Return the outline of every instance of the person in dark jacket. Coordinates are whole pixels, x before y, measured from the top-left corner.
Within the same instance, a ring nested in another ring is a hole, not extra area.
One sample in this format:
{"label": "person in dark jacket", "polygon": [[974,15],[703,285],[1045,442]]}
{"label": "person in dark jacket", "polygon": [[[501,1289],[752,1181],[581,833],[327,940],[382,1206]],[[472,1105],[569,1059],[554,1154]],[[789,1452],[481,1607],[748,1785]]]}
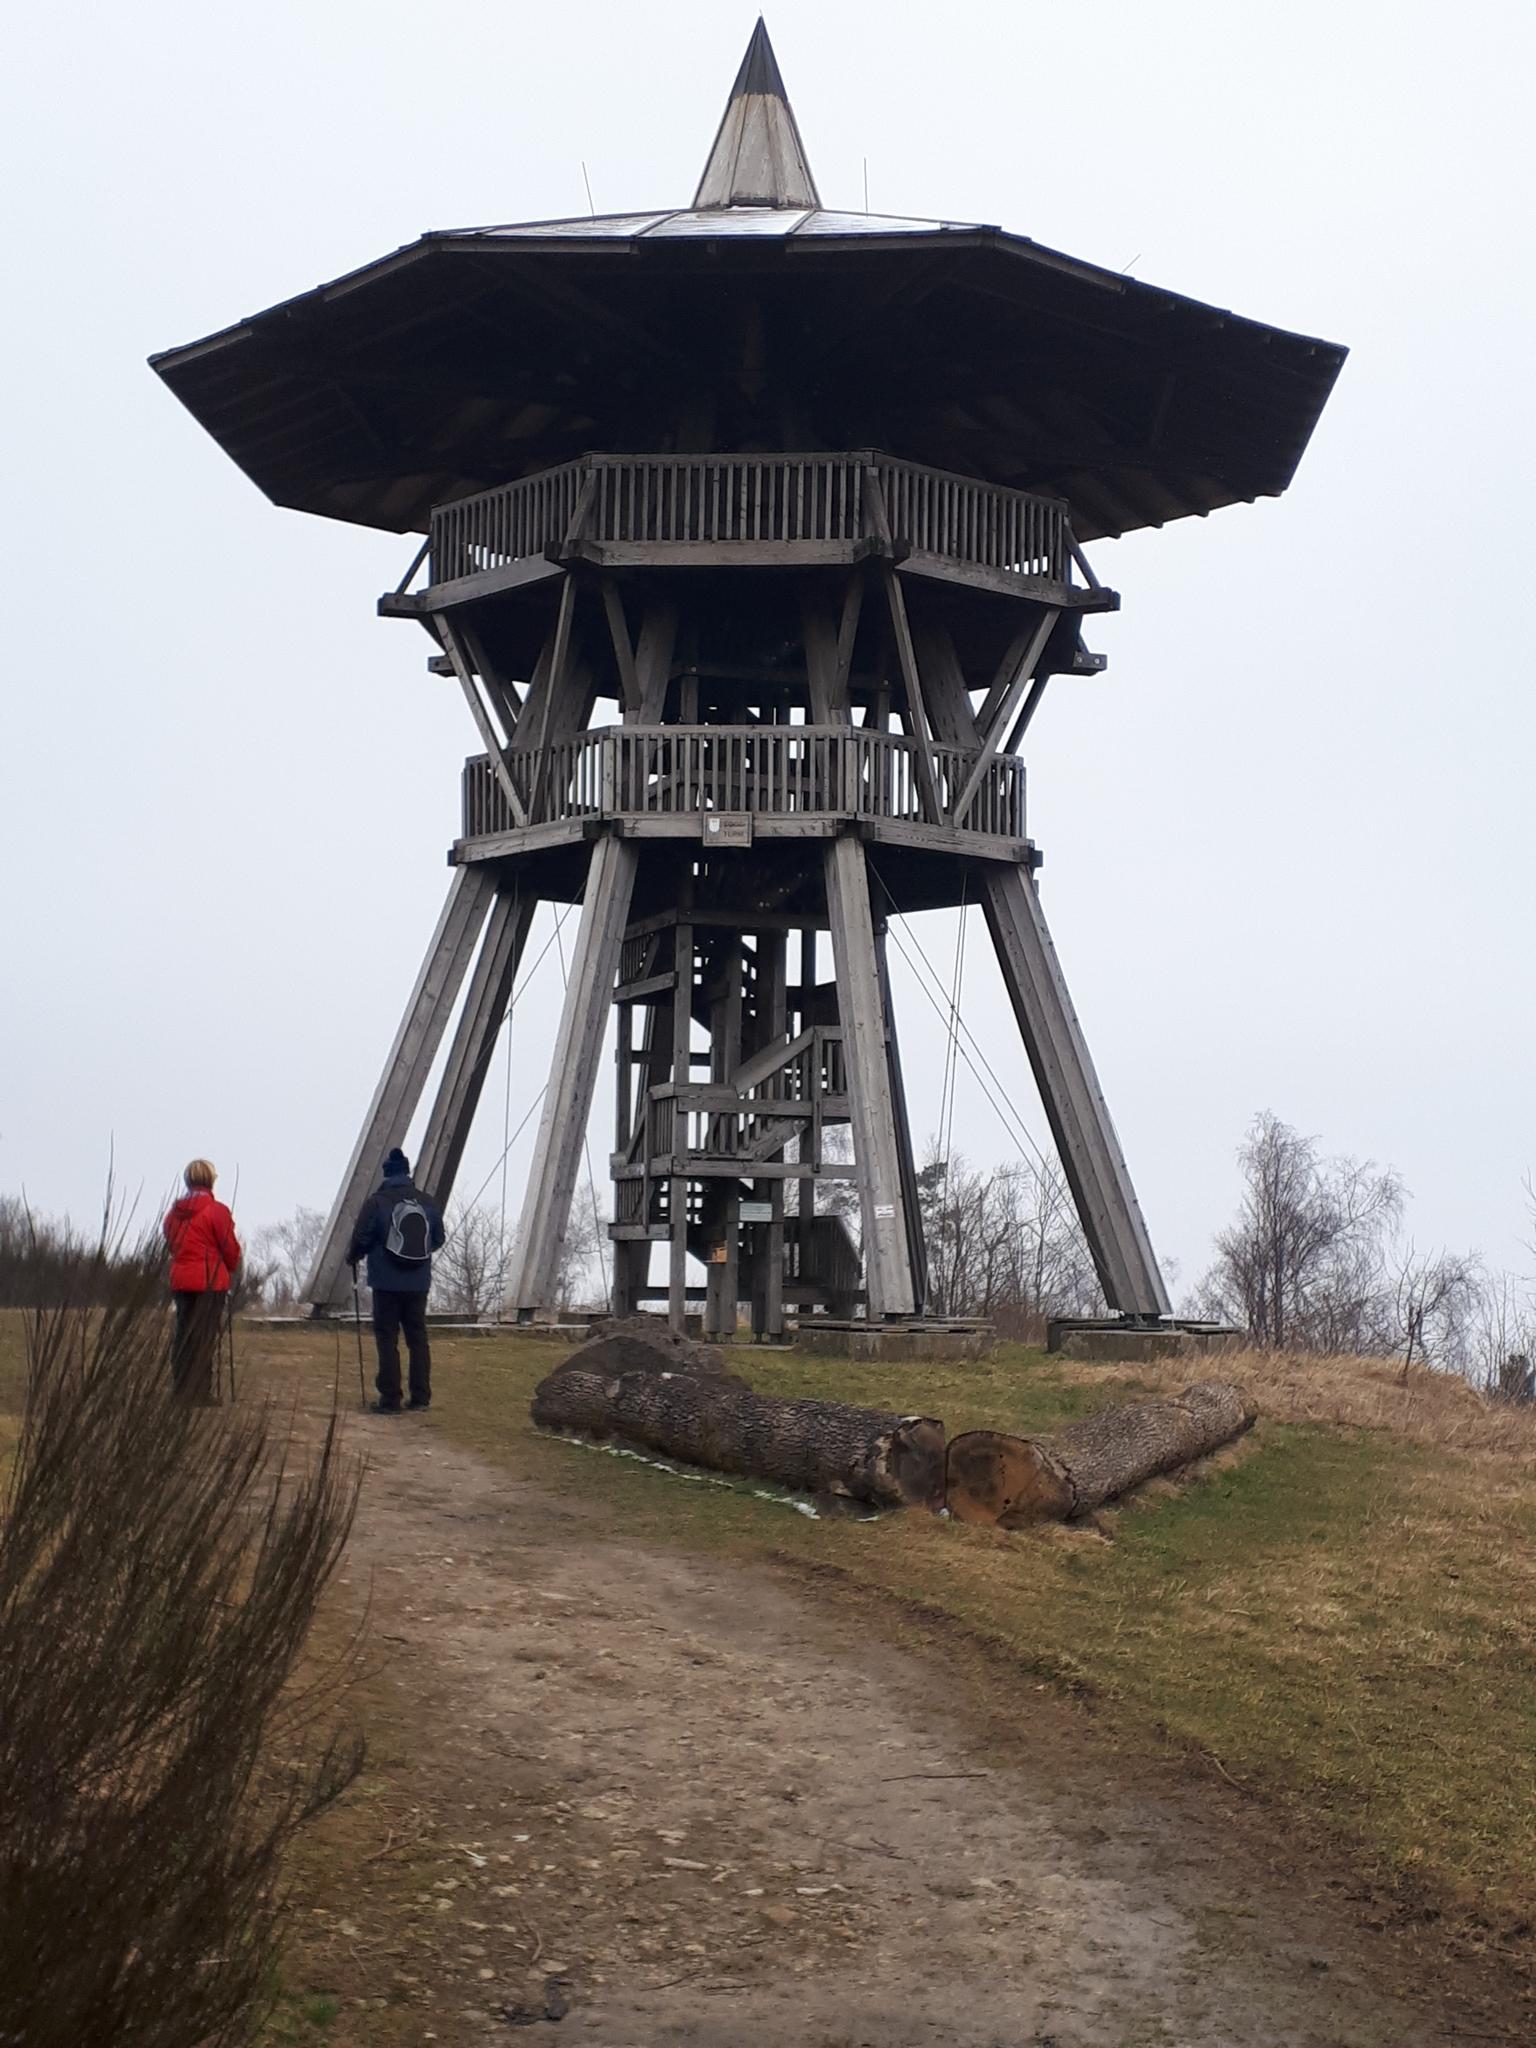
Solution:
{"label": "person in dark jacket", "polygon": [[431,1404],[431,1372],[425,1308],[432,1277],[432,1254],[444,1245],[444,1225],[439,1207],[415,1187],[406,1156],[397,1146],[384,1159],[382,1184],[369,1198],[357,1220],[347,1258],[356,1279],[357,1263],[366,1257],[378,1361],[374,1412],[385,1414],[401,1413],[401,1379],[397,1340],[404,1331],[409,1359],[409,1409],[424,1410]]}
{"label": "person in dark jacket", "polygon": [[213,1196],[216,1171],[207,1159],[194,1159],[185,1169],[186,1194],[174,1204],[164,1220],[164,1234],[172,1252],[170,1279],[176,1318],[172,1352],[172,1385],[175,1396],[208,1405],[215,1401],[214,1370],[220,1327],[233,1276],[243,1257],[230,1210]]}

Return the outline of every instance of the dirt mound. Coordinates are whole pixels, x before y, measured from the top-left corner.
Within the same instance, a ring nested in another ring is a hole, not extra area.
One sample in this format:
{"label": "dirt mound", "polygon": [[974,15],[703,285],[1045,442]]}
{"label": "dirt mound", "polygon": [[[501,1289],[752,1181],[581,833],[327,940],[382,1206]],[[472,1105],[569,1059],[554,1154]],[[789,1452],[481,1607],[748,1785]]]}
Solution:
{"label": "dirt mound", "polygon": [[725,1354],[719,1347],[680,1337],[661,1318],[639,1315],[609,1320],[596,1326],[591,1337],[558,1368],[559,1372],[580,1371],[611,1377],[633,1372],[678,1373],[744,1385],[730,1370]]}

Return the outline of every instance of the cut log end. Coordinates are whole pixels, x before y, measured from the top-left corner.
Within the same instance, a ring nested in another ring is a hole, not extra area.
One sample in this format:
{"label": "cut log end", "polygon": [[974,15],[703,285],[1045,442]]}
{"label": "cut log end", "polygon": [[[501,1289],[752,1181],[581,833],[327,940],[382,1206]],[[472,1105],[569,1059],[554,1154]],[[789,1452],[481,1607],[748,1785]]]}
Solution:
{"label": "cut log end", "polygon": [[946,1481],[945,1438],[943,1422],[927,1417],[905,1417],[891,1436],[883,1459],[897,1503],[937,1513],[944,1504]]}
{"label": "cut log end", "polygon": [[1047,1520],[1063,1520],[1074,1511],[1073,1489],[1063,1472],[1035,1441],[989,1430],[963,1432],[950,1441],[946,1461],[946,1500],[951,1517],[964,1522],[1014,1529]]}
{"label": "cut log end", "polygon": [[1126,1404],[1103,1409],[1046,1437],[1025,1438],[992,1431],[965,1432],[951,1440],[946,1458],[946,1488],[949,1511],[958,1520],[1010,1528],[1083,1515],[1156,1475],[1177,1470],[1233,1441],[1252,1425],[1258,1411],[1237,1386],[1202,1381],[1174,1399]]}

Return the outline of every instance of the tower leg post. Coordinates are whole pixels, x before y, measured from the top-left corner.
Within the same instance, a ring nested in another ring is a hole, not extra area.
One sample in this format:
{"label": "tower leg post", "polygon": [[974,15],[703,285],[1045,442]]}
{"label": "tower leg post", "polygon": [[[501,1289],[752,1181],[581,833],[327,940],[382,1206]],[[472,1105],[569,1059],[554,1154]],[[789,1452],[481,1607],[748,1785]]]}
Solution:
{"label": "tower leg post", "polygon": [[559,1270],[637,866],[635,845],[610,835],[596,841],[589,866],[582,910],[522,1213],[510,1298],[519,1320],[528,1321],[536,1308],[553,1305]]}
{"label": "tower leg post", "polygon": [[1171,1307],[1124,1157],[1078,1021],[1032,879],[1020,868],[989,870],[983,885],[983,905],[1002,974],[1106,1299],[1112,1309],[1125,1315],[1168,1316]]}
{"label": "tower leg post", "polygon": [[378,1177],[384,1153],[403,1140],[423,1090],[450,1011],[473,954],[495,890],[494,876],[483,867],[456,867],[445,904],[328,1219],[304,1295],[317,1312],[337,1305],[343,1300],[342,1275],[353,1221]]}
{"label": "tower leg post", "polygon": [[515,884],[498,886],[442,1078],[416,1162],[416,1181],[442,1207],[449,1201],[509,1002],[536,906],[536,898],[524,894]]}
{"label": "tower leg post", "polygon": [[918,1302],[911,1257],[877,953],[864,848],[859,840],[845,836],[831,841],[825,853],[826,888],[862,1211],[867,1307],[870,1318],[915,1314]]}

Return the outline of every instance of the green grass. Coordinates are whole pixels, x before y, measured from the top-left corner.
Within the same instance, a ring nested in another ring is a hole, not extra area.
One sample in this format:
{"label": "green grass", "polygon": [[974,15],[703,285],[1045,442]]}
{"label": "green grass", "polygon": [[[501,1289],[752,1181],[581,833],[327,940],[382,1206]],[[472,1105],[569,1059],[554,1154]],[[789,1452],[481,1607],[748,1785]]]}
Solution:
{"label": "green grass", "polygon": [[285,1992],[280,1994],[258,2037],[259,2048],[314,2048],[325,2040],[341,2009],[340,1999],[328,1994]]}

